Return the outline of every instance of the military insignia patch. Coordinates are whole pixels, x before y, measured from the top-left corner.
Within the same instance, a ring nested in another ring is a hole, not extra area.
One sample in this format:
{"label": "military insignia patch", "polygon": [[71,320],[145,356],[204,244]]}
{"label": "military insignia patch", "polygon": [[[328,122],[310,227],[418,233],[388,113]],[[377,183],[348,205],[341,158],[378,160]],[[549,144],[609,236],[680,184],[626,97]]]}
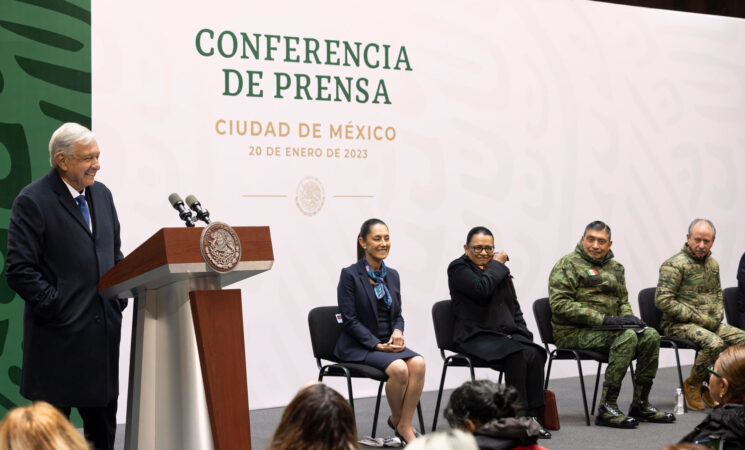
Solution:
{"label": "military insignia patch", "polygon": [[587,269],[586,272],[589,276],[597,276],[598,274],[597,270],[593,269]]}

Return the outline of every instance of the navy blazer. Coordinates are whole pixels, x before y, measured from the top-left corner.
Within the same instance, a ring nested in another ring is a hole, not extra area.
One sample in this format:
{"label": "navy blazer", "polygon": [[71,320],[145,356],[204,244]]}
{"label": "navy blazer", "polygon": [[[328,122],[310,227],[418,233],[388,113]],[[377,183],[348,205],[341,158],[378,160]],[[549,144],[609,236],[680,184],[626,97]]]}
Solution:
{"label": "navy blazer", "polygon": [[[358,362],[363,361],[369,352],[373,350],[380,340],[377,336],[378,330],[377,320],[379,303],[362,260],[350,266],[342,269],[337,290],[338,305],[342,316],[342,332],[335,346],[334,353],[339,361],[352,362]],[[392,304],[390,309],[391,329],[398,329],[404,332],[404,320],[401,313],[400,280],[398,272],[387,266],[386,282],[392,298]]]}
{"label": "navy blazer", "polygon": [[118,395],[119,348],[122,314],[127,300],[105,299],[98,293],[98,278],[121,260],[119,224],[111,193],[103,184],[96,182],[85,190],[93,227],[91,233],[75,201],[57,171],[53,169],[44,176],[25,187],[16,198],[12,208],[8,232],[7,281],[25,302],[23,334],[23,358],[20,394],[31,400],[44,400],[59,406],[93,407],[104,406]]}

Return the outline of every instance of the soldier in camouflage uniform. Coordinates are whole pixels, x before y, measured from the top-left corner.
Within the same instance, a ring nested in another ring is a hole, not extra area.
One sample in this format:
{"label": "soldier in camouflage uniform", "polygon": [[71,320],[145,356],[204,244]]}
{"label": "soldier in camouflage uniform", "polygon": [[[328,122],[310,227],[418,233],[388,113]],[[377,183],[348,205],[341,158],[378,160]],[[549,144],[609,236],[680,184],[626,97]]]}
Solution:
{"label": "soldier in camouflage uniform", "polygon": [[655,304],[663,313],[661,328],[666,335],[691,340],[700,348],[689,378],[684,381],[684,394],[689,409],[696,410],[704,410],[704,402],[713,407],[716,403],[707,391],[702,393],[702,383],[708,374],[706,369],[714,364],[725,344],[745,344],[745,331],[722,323],[723,315],[723,300],[718,263],[711,256],[710,250],[714,242],[716,230],[711,222],[705,219],[695,219],[689,226],[686,243],[681,251],[664,262],[660,268],[659,278],[655,298]]}
{"label": "soldier in camouflage uniform", "polygon": [[[588,224],[581,239],[573,252],[561,258],[555,265],[549,277],[549,299],[552,312],[552,323],[555,342],[558,347],[586,349],[609,354],[602,394],[595,424],[620,428],[635,428],[640,421],[670,423],[676,419],[672,414],[659,411],[649,403],[649,394],[657,371],[660,337],[656,330],[646,327],[642,321],[633,315],[625,283],[624,267],[613,259],[610,228],[600,220]],[[617,401],[622,381],[631,362],[636,355],[637,367],[632,404],[627,417],[618,408]],[[603,326],[613,327],[622,325],[637,326],[633,329],[593,330],[592,327]]]}

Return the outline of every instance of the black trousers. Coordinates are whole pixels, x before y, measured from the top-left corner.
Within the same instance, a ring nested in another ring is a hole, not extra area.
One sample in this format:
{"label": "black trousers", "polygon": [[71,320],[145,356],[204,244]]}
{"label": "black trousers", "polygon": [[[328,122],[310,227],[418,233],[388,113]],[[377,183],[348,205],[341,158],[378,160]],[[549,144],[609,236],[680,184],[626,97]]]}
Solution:
{"label": "black trousers", "polygon": [[511,354],[502,359],[500,362],[505,375],[505,383],[517,389],[523,402],[526,406],[529,415],[536,415],[538,409],[544,406],[545,402],[543,389],[544,383],[544,368],[547,357],[544,350],[532,346],[525,346],[522,350]]}
{"label": "black trousers", "polygon": [[[88,408],[78,407],[76,408],[80,414],[83,421],[85,439],[97,450],[113,450],[114,446],[116,427],[117,398],[115,397],[109,404],[103,407]],[[71,411],[71,407],[61,407],[54,405],[69,419]]]}
{"label": "black trousers", "polygon": [[543,389],[544,383],[544,369],[547,358],[546,351],[539,346],[494,334],[483,333],[461,344],[461,350],[467,354],[475,356],[493,365],[496,370],[503,370],[506,384],[517,389],[521,399],[527,410],[528,415],[536,415],[538,409],[544,406],[545,402]]}

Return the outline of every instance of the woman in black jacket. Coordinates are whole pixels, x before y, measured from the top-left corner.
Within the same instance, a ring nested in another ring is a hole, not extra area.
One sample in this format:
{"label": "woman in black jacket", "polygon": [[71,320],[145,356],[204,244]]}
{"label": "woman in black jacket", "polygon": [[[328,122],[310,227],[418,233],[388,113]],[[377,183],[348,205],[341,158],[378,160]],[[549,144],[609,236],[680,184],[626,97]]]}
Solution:
{"label": "woman in black jacket", "polygon": [[[517,299],[509,268],[505,264],[509,258],[504,251],[494,252],[493,234],[486,227],[475,227],[468,232],[464,255],[452,262],[447,269],[449,287],[453,303],[454,321],[454,339],[461,351],[495,365],[504,371],[506,384],[516,388],[530,416],[536,417],[544,402],[543,388],[546,351],[532,341],[533,334],[528,330]],[[551,434],[542,429],[541,438],[550,438]]]}
{"label": "woman in black jacket", "polygon": [[719,404],[695,429],[683,438],[681,442],[695,443],[710,446],[721,450],[745,448],[745,346],[731,346],[722,352],[712,368],[708,369],[710,373],[708,383],[709,389],[712,396]]}

